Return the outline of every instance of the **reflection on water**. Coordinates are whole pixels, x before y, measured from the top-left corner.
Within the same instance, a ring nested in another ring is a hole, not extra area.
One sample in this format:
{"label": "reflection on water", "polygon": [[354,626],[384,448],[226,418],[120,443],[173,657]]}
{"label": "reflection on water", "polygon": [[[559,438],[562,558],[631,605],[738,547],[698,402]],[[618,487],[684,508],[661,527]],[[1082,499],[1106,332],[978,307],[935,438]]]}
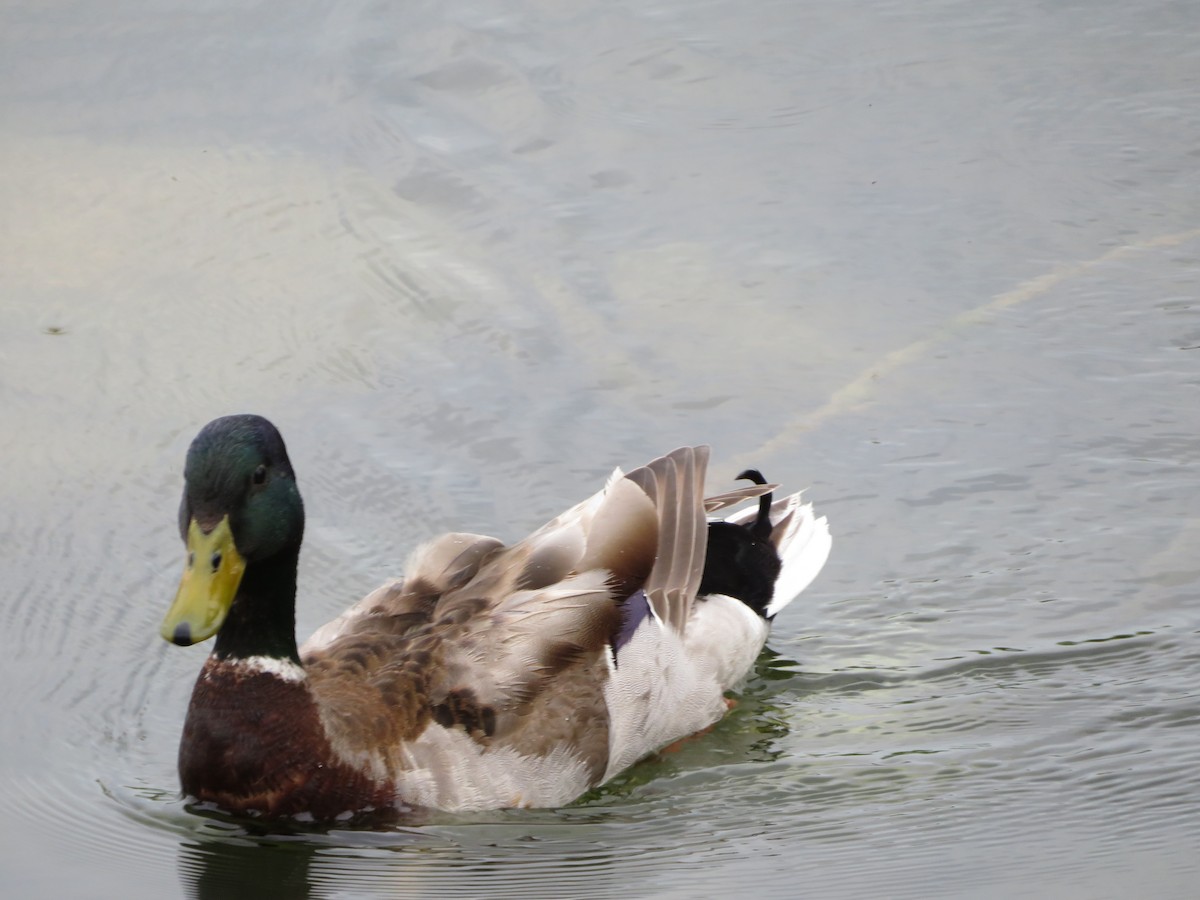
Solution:
{"label": "reflection on water", "polygon": [[309,868],[317,848],[301,843],[273,842],[269,844],[215,841],[206,843],[189,843],[181,846],[179,863],[181,876],[187,888],[187,895],[200,900],[276,897],[300,900],[312,896]]}
{"label": "reflection on water", "polygon": [[[470,3],[187,9],[167,2],[110,9],[10,3],[3,19],[0,316],[0,530],[6,545],[0,648],[6,691],[0,703],[0,892],[7,896],[626,896],[735,895],[852,897],[1192,896],[1200,820],[1196,486],[1200,227],[1195,200],[1200,9],[1178,4],[766,3],[530,4]],[[740,704],[712,734],[647,762],[567,809],[439,817],[388,830],[269,835],[191,811],[176,794],[175,747],[203,648],[168,653],[155,630],[180,568],[173,522],[184,449],[201,422],[238,410],[265,413],[287,432],[309,510],[297,628],[303,636],[392,574],[417,542],[447,528],[520,536],[623,466],[685,442],[712,441],[716,481],[750,465],[809,493],[836,530],[838,547],[814,589],[786,611]]]}

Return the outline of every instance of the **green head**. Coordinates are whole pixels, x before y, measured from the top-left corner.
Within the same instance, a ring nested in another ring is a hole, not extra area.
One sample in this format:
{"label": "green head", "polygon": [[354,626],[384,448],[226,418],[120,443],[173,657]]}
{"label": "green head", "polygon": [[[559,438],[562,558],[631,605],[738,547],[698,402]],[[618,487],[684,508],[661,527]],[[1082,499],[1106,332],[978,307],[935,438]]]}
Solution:
{"label": "green head", "polygon": [[160,634],[167,640],[185,647],[216,635],[227,617],[248,569],[262,568],[272,561],[291,567],[294,603],[294,571],[304,526],[303,506],[281,434],[267,419],[253,415],[237,415],[218,418],[204,427],[190,445],[185,466],[185,486],[179,513],[179,528],[187,549],[187,560],[179,592],[163,623]]}

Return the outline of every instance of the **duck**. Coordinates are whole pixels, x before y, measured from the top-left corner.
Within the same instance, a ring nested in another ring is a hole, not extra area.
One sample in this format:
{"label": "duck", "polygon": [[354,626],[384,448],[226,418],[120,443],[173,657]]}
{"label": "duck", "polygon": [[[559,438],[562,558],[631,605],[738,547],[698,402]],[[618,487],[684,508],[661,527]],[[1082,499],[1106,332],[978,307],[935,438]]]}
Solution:
{"label": "duck", "polygon": [[265,820],[335,823],[371,816],[567,805],[642,759],[718,723],[765,645],[773,618],[815,579],[831,550],[830,528],[797,493],[779,499],[756,469],[738,476],[751,483],[705,498],[708,446],[681,447],[628,472],[616,469],[597,492],[513,544],[475,533],[444,533],[414,550],[399,576],[374,590],[298,645],[295,633],[297,570],[306,517],[297,479],[279,429],[260,415],[219,417],[202,428],[187,451],[178,526],[187,554],[180,586],[160,629],[167,642],[184,647],[216,637],[194,685],[179,745],[178,770],[183,794],[204,808]]}

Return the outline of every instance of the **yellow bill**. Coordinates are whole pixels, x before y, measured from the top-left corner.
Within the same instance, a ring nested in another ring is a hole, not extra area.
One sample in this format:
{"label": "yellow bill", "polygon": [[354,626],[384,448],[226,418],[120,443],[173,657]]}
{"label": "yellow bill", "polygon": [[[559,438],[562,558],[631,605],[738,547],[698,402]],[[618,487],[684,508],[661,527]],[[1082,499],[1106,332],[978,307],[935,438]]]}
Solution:
{"label": "yellow bill", "polygon": [[245,562],[236,549],[228,516],[224,516],[211,532],[204,533],[194,518],[189,523],[187,538],[187,563],[177,595],[162,624],[160,634],[168,641],[184,647],[207,639],[216,634],[228,614],[245,569]]}

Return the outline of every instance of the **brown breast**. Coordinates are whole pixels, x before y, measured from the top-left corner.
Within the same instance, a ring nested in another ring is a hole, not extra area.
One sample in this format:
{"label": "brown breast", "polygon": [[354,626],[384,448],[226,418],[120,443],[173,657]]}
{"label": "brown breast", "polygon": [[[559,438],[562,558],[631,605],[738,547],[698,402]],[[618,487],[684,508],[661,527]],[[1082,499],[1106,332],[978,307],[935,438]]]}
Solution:
{"label": "brown breast", "polygon": [[395,793],[392,784],[378,781],[335,759],[319,719],[317,710],[305,680],[290,681],[243,663],[209,658],[197,681],[185,723],[179,754],[179,769],[183,792],[231,812],[277,817],[306,814],[318,821],[332,821],[343,815],[395,809]]}

